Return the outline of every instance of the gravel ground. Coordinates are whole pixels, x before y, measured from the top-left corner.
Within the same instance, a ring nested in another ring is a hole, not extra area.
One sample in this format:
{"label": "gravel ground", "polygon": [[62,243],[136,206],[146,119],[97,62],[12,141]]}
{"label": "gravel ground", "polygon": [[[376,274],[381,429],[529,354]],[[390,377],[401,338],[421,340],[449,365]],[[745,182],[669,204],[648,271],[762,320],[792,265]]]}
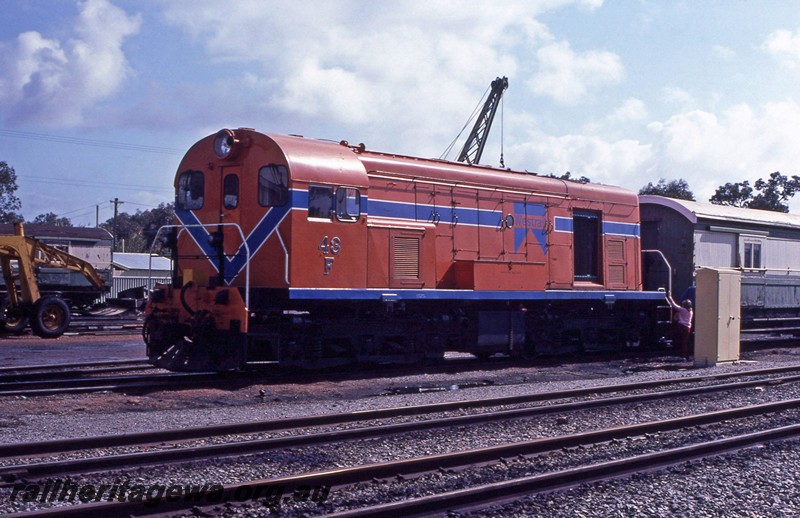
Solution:
{"label": "gravel ground", "polygon": [[528,516],[577,517],[678,516],[709,517],[729,516],[742,517],[794,517],[800,515],[800,481],[796,480],[800,469],[800,440],[787,440],[671,468],[661,472],[635,475],[626,478],[583,486],[572,490],[528,497],[506,506],[490,508],[464,516]]}
{"label": "gravel ground", "polygon": [[[600,363],[563,362],[528,368],[494,366],[488,370],[408,375],[389,374],[376,383],[374,379],[253,386],[233,391],[198,390],[130,396],[102,394],[6,400],[0,402],[0,442],[15,442],[215,424],[503,396],[687,376],[705,375],[799,363],[797,354],[775,350],[748,354],[748,360],[757,361],[697,370],[665,359],[649,362],[616,360]],[[217,459],[178,466],[139,469],[74,478],[80,484],[129,480],[133,483],[228,483],[463,449],[574,432],[800,396],[800,384],[766,385],[757,388],[675,401],[644,403],[623,408],[590,410],[564,417],[555,415],[506,423],[492,423],[453,429],[411,433],[404,436],[349,443],[331,448],[298,448],[233,459]],[[657,515],[719,515],[742,510],[743,516],[800,515],[793,483],[771,492],[780,502],[765,496],[750,499],[749,493],[762,493],[751,481],[771,480],[770,473],[786,473],[789,480],[800,468],[792,449],[778,444],[660,473],[526,499],[512,506],[483,512],[488,515],[573,516]],[[585,450],[467,471],[462,474],[440,473],[416,483],[371,484],[331,495],[326,504],[287,505],[280,509],[282,514],[311,514],[349,507],[354,502],[372,502],[390,495],[400,498],[464,484],[568,466],[588,457]],[[783,412],[778,415],[642,440],[591,448],[592,458],[607,459],[619,454],[649,451],[672,444],[753,429],[762,424],[796,422],[800,412]],[[404,387],[447,387],[484,381],[493,385],[466,389],[409,394],[386,395]],[[717,497],[736,487],[736,480],[748,482],[734,501],[748,503],[730,509]],[[216,514],[245,515],[266,510],[257,503],[216,509]],[[27,508],[19,502],[11,506],[6,489],[0,492],[0,513]],[[689,477],[697,477],[699,496],[687,493]],[[709,466],[728,475],[717,479]],[[776,451],[761,463],[761,453]],[[750,466],[737,475],[736,466]],[[641,484],[653,485],[654,490],[645,489]]]}
{"label": "gravel ground", "polygon": [[[207,389],[160,391],[144,394],[97,393],[78,395],[0,398],[0,443],[6,443],[136,432],[157,429],[204,426],[241,421],[262,420],[433,403],[556,391],[680,377],[690,377],[782,366],[800,362],[796,355],[777,356],[771,352],[761,361],[718,366],[712,369],[696,369],[674,361],[658,361],[650,363],[618,361],[606,363],[564,363],[542,367],[513,367],[489,370],[466,370],[462,372],[413,375],[396,375],[390,371],[377,381],[369,378],[333,382],[324,380],[301,384],[286,383],[248,386],[237,390]],[[391,394],[408,387],[441,387],[443,391],[403,394]],[[490,385],[460,390],[446,390],[455,386],[468,386],[482,382]]]}

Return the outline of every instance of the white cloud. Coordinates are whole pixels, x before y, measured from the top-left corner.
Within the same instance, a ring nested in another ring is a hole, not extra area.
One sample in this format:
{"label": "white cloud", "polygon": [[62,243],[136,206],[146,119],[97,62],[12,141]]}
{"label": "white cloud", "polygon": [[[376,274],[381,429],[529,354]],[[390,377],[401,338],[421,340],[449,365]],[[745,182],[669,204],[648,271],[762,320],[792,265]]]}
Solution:
{"label": "white cloud", "polygon": [[789,68],[797,68],[800,64],[800,34],[785,29],[781,29],[775,31],[768,36],[762,46],[764,50],[775,57],[785,66]]}
{"label": "white cloud", "polygon": [[730,61],[736,58],[736,52],[732,49],[726,46],[720,45],[713,45],[712,50],[713,54],[718,58],[725,61]]}
{"label": "white cloud", "polygon": [[529,84],[532,91],[540,95],[551,97],[558,102],[566,104],[574,104],[582,101],[589,92],[590,88],[619,83],[624,75],[624,68],[618,55],[607,51],[587,51],[579,54],[572,50],[568,42],[564,41],[544,46],[537,51],[539,70]]}
{"label": "white cloud", "polygon": [[[624,138],[615,139],[602,132],[603,125],[593,128],[597,135],[575,134],[555,136],[536,131],[529,133],[525,142],[515,144],[506,150],[507,161],[512,168],[520,169],[522,163],[532,172],[562,174],[568,170],[575,176],[587,176],[594,182],[621,186],[636,191],[648,183],[663,178],[669,180],[681,178],[687,180],[698,201],[706,201],[719,186],[727,182],[754,181],[777,171],[787,175],[800,174],[800,148],[796,144],[796,128],[800,126],[800,102],[786,101],[766,104],[756,108],[743,104],[730,107],[719,115],[701,110],[685,111],[660,122],[653,122],[648,125],[649,133],[639,140]],[[630,99],[614,114],[642,114],[638,100]],[[535,121],[523,120],[524,124],[535,128]]]}
{"label": "white cloud", "polygon": [[621,106],[615,109],[609,117],[609,122],[616,123],[635,122],[644,120],[646,118],[648,113],[646,105],[641,99],[635,98],[629,98]]}
{"label": "white cloud", "polygon": [[130,70],[121,47],[124,39],[137,32],[140,24],[139,16],[129,16],[123,11],[104,0],[88,0],[80,5],[81,10],[74,27],[76,36],[63,43],[32,31],[21,33],[14,44],[5,44],[0,50],[0,63],[6,71],[0,81],[0,102],[6,121],[17,124],[36,123],[52,126],[75,126],[81,122],[85,111],[99,101],[107,98],[119,89]]}
{"label": "white cloud", "polygon": [[[304,118],[318,130],[328,123],[340,134],[359,124],[357,138],[391,150],[438,156],[443,145],[432,146],[430,142],[448,142],[462,124],[482,93],[496,76],[509,76],[511,88],[524,96],[522,87],[533,72],[530,59],[537,48],[555,39],[546,26],[536,19],[541,13],[570,6],[592,11],[603,3],[597,0],[504,1],[501,7],[490,3],[468,3],[452,0],[423,3],[409,1],[392,3],[391,9],[381,3],[346,0],[339,2],[289,2],[241,1],[227,4],[225,17],[220,17],[218,1],[200,0],[190,3],[165,3],[165,18],[204,45],[212,62],[234,62],[247,69],[248,81],[232,79],[240,84],[257,84],[262,89],[242,94],[254,100],[247,108],[252,124],[268,119],[273,125],[278,117],[290,122],[298,132]],[[581,83],[591,85],[592,81],[581,74]]]}
{"label": "white cloud", "polygon": [[662,99],[667,103],[683,110],[687,110],[696,106],[697,102],[691,94],[685,90],[681,88],[673,86],[669,86],[662,88]]}
{"label": "white cloud", "polygon": [[633,188],[640,181],[641,171],[651,156],[649,145],[629,139],[610,141],[598,136],[575,135],[554,136],[536,134],[531,136],[528,142],[513,147],[508,154],[513,168],[515,164],[524,163],[531,164],[529,169],[540,174],[562,174],[568,171],[575,176],[587,176],[592,182],[616,185],[623,185]]}
{"label": "white cloud", "polygon": [[647,169],[649,176],[687,179],[700,200],[707,199],[717,187],[725,183],[764,178],[776,170],[784,174],[797,174],[800,161],[800,149],[796,144],[796,129],[800,124],[800,104],[793,101],[767,103],[758,110],[746,104],[733,106],[719,115],[699,110],[690,111],[670,117],[667,121],[649,125],[653,136],[653,156]]}

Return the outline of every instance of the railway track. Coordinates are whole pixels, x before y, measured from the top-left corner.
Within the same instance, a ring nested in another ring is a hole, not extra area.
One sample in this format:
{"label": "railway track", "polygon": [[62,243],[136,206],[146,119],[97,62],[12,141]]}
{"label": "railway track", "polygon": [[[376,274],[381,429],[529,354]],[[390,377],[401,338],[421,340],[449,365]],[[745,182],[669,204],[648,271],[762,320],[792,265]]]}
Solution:
{"label": "railway track", "polygon": [[[163,449],[155,448],[137,453],[0,467],[0,478],[7,481],[84,473],[127,466],[159,464],[264,452],[280,449],[332,443],[426,430],[463,426],[495,421],[528,418],[550,414],[574,412],[587,409],[683,397],[722,391],[738,390],[764,384],[764,380],[757,380],[675,390],[660,391],[575,402],[488,412],[463,416],[435,418],[398,424],[374,425],[330,432],[304,433],[310,428],[442,412],[447,410],[505,406],[508,402],[508,398],[498,398],[443,405],[439,404],[410,407],[391,408],[373,411],[245,423],[190,429],[178,429],[140,434],[131,434],[14,445],[0,445],[0,459],[24,455],[48,454],[56,455],[78,450],[87,450],[106,447],[129,447],[134,445],[164,443],[180,440],[208,438],[215,436],[248,434],[274,431],[293,432],[291,436],[258,440],[254,439],[207,446]],[[800,381],[800,375],[780,377],[769,382],[773,384],[794,383]],[[775,403],[767,412],[800,406],[799,399],[784,406]],[[627,392],[626,386],[618,391]],[[547,401],[562,399],[558,396]]]}
{"label": "railway track", "polygon": [[168,373],[122,376],[105,376],[90,378],[70,379],[55,379],[9,382],[0,384],[0,397],[7,396],[38,396],[82,393],[102,391],[110,391],[140,389],[156,390],[189,385],[212,382],[230,382],[216,373]]}
{"label": "railway track", "polygon": [[232,377],[223,373],[201,372],[182,373],[178,372],[165,372],[152,366],[144,360],[72,363],[7,367],[0,370],[0,397],[21,396],[46,396],[64,394],[78,394],[90,392],[128,390],[153,390],[175,388],[183,388],[199,384],[208,385],[231,384]]}
{"label": "railway track", "polygon": [[[643,389],[642,384],[614,387],[624,395],[593,399],[387,425],[368,424],[357,428],[299,435],[295,433],[310,427],[417,414],[434,414],[446,410],[494,407],[525,402],[520,398],[498,398],[451,404],[431,405],[223,426],[206,429],[206,436],[274,430],[293,431],[291,436],[176,449],[172,445],[155,451],[51,462],[40,462],[0,468],[0,475],[10,484],[17,480],[32,481],[139,465],[162,465],[168,463],[340,442],[436,428],[454,429],[458,427],[491,421],[530,418],[538,415],[575,412],[586,409],[692,396],[712,392],[742,390],[758,384],[783,385],[800,381],[800,374],[765,380],[750,380],[638,394],[623,394]],[[379,479],[416,477],[423,473],[464,469],[475,464],[496,463],[508,458],[525,457],[595,444],[723,423],[748,417],[769,415],[800,408],[800,399],[787,400],[702,413],[678,418],[652,421],[456,452],[314,472],[265,480],[253,480],[225,486],[222,499],[233,501],[253,487],[281,488],[290,493],[301,487],[340,487]],[[659,467],[754,444],[800,434],[799,427],[778,427],[769,431],[656,454],[587,466],[572,470],[476,487],[468,490],[382,505],[353,513],[378,516],[390,511],[402,515],[452,509],[460,506],[491,503],[521,492],[545,491],[586,480],[616,476],[634,471]],[[200,428],[115,436],[0,446],[0,455],[5,458],[33,455],[58,454],[78,449],[123,446],[189,439],[202,437]],[[84,516],[135,514],[146,511],[141,502],[106,502],[69,509]],[[604,394],[605,387],[592,389],[528,396],[531,401]],[[184,509],[185,501],[160,504],[158,513]],[[697,383],[692,378],[667,380],[662,385],[673,383]],[[699,381],[717,381],[719,376],[709,376]],[[31,516],[50,516],[50,511],[42,511]],[[788,369],[769,369],[768,375]]]}
{"label": "railway track", "polygon": [[0,376],[10,373],[22,373],[41,372],[65,370],[77,368],[96,368],[119,367],[135,367],[149,365],[148,361],[145,357],[140,359],[122,360],[116,360],[93,362],[58,363],[50,364],[40,364],[0,367]]}
{"label": "railway track", "polygon": [[111,334],[137,334],[141,333],[143,323],[142,319],[134,317],[100,316],[92,316],[74,315],[66,334],[96,335]]}
{"label": "railway track", "polygon": [[[664,468],[760,445],[767,442],[800,437],[800,425],[789,425],[747,434],[739,435],[617,460],[586,465],[542,475],[532,476],[478,486],[466,489],[372,506],[355,510],[329,514],[336,518],[355,517],[380,517],[392,515],[407,516],[428,516],[434,513],[443,513],[455,510],[467,511],[491,505],[498,505],[524,496],[576,487],[585,484],[617,478],[632,474]],[[264,484],[280,484],[284,481],[263,481]],[[624,432],[634,434],[634,429]],[[433,463],[441,462],[436,458]],[[310,482],[307,477],[303,482]],[[295,485],[301,481],[295,480]],[[479,455],[483,452],[474,452]]]}
{"label": "railway track", "polygon": [[73,363],[50,364],[0,368],[0,387],[7,383],[77,378],[123,372],[148,371],[156,370],[146,359],[134,360]]}

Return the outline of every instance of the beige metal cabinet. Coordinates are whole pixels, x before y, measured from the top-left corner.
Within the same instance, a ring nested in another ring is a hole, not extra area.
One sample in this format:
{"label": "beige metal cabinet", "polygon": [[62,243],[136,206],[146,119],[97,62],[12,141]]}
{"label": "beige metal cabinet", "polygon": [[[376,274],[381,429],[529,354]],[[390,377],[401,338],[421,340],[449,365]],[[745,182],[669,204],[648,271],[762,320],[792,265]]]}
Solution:
{"label": "beige metal cabinet", "polygon": [[738,270],[726,269],[700,268],[696,271],[695,352],[695,365],[713,365],[720,362],[735,361],[739,359],[740,345],[741,275]]}

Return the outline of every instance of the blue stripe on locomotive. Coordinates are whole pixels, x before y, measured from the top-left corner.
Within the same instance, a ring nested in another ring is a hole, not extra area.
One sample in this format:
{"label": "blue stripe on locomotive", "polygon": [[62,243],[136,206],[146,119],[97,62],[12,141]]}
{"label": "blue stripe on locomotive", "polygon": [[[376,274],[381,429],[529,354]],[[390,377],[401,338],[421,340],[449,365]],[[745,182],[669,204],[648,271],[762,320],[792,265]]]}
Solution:
{"label": "blue stripe on locomotive", "polygon": [[538,301],[543,300],[597,300],[607,302],[619,300],[656,300],[663,301],[665,296],[664,292],[586,290],[582,291],[564,290],[543,290],[537,291],[515,290],[465,290],[443,289],[399,289],[395,290],[379,288],[362,289],[314,288],[289,288],[289,298],[295,300],[374,300],[389,301],[412,300],[512,300]]}
{"label": "blue stripe on locomotive", "polygon": [[[471,208],[417,204],[376,199],[371,200],[365,195],[361,195],[361,208],[364,215],[407,221],[421,221],[423,217],[429,222],[471,225],[498,229],[502,228],[504,217],[502,211]],[[308,210],[308,191],[292,189],[289,203],[278,207],[270,207],[256,226],[246,238],[247,249],[243,243],[234,255],[225,257],[224,268],[224,278],[229,285],[246,266],[248,248],[251,257],[259,250],[290,211],[294,209]],[[519,251],[529,231],[546,254],[546,225],[542,224],[547,210],[543,204],[526,204],[516,202],[514,206],[514,233],[515,249]],[[218,264],[211,259],[218,253],[208,242],[208,236],[216,223],[210,223],[204,228],[192,210],[176,209],[175,213],[180,222],[185,226],[197,245],[209,259],[213,267],[218,271]],[[603,234],[640,238],[640,228],[638,224],[604,221],[602,226]],[[573,232],[573,222],[572,218],[554,217],[554,232]]]}

